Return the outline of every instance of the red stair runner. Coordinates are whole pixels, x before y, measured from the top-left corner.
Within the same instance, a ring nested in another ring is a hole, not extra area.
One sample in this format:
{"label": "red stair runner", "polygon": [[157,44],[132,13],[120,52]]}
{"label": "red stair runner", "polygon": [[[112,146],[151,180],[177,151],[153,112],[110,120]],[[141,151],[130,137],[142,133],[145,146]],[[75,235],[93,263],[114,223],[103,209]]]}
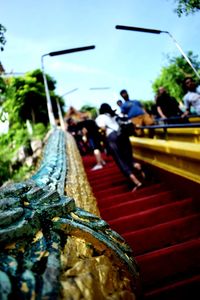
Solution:
{"label": "red stair runner", "polygon": [[124,237],[128,244],[132,247],[134,255],[140,267],[141,281],[143,293],[142,299],[147,300],[186,300],[200,299],[200,212],[195,208],[191,197],[185,197],[179,193],[174,189],[169,189],[164,183],[148,182],[145,187],[133,193],[126,179],[121,173],[111,157],[106,158],[107,163],[104,168],[96,171],[90,171],[95,162],[94,156],[84,156],[83,161],[87,175],[100,209],[101,217],[108,222],[112,229],[116,231]]}

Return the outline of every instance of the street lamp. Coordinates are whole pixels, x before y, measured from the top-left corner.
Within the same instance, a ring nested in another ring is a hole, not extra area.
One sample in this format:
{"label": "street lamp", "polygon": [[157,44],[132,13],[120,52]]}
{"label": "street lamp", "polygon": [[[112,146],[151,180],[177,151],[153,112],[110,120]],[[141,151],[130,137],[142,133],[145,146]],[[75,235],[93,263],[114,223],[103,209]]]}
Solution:
{"label": "street lamp", "polygon": [[111,88],[109,87],[93,87],[89,88],[89,90],[107,90]]}
{"label": "street lamp", "polygon": [[75,88],[71,90],[64,93],[61,97],[63,97],[78,90],[78,88]]}
{"label": "street lamp", "polygon": [[[61,127],[64,131],[66,128],[66,127],[63,116],[62,115],[60,105],[58,101],[57,100],[57,105],[59,118],[61,126]],[[62,95],[60,96],[63,97],[78,90],[78,88],[75,88],[71,90],[66,92]]]}
{"label": "street lamp", "polygon": [[[52,52],[45,54],[41,56],[41,64],[43,76],[44,83],[46,96],[47,102],[47,108],[48,112],[49,120],[51,127],[55,127],[56,125],[55,118],[53,112],[51,100],[49,91],[48,86],[47,80],[44,68],[44,57],[47,56],[55,56],[72,53],[75,52],[90,50],[95,48],[95,46],[91,45],[93,46],[88,46],[76,48],[69,49]],[[57,103],[58,105],[58,102]]]}
{"label": "street lamp", "polygon": [[159,30],[155,29],[144,28],[136,27],[126,26],[120,25],[116,25],[116,29],[124,30],[135,31],[147,33],[158,34],[164,33],[168,34],[175,44],[178,49],[186,60],[193,70],[199,79],[200,79],[200,75],[192,64],[192,63],[188,57],[184,52],[178,43],[175,39],[170,32],[166,31]]}
{"label": "street lamp", "polygon": [[66,128],[65,125],[64,118],[63,118],[60,105],[58,101],[58,99],[56,99],[57,106],[59,119],[61,128],[62,128],[64,132]]}

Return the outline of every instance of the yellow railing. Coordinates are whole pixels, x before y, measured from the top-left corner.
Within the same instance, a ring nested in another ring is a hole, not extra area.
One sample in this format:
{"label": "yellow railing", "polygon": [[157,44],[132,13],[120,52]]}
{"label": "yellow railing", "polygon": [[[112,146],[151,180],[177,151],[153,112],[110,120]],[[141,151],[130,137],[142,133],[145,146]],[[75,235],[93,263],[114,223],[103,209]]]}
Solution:
{"label": "yellow railing", "polygon": [[152,165],[163,169],[198,183],[200,183],[200,127],[195,127],[191,128],[154,128],[154,138],[147,138],[148,130],[150,129],[145,129],[145,138],[132,137],[130,138],[133,146],[134,156],[139,159]]}
{"label": "yellow railing", "polygon": [[[196,127],[192,128],[168,128],[166,129],[162,128],[158,128],[154,129],[154,139],[161,139],[173,141],[188,142],[198,144],[200,144],[200,129],[199,127]],[[145,137],[148,137],[149,130],[147,129],[144,130],[145,134]]]}

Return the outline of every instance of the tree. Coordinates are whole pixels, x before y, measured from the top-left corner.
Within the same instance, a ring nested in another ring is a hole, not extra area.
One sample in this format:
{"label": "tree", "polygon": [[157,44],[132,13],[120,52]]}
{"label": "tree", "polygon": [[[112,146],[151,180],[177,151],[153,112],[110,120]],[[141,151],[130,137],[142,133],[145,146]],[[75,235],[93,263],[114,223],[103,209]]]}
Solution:
{"label": "tree", "polygon": [[[152,87],[155,93],[157,93],[157,91],[160,86],[164,86],[172,96],[176,98],[178,100],[182,99],[182,98],[184,94],[184,90],[182,84],[184,78],[190,76],[188,77],[192,77],[195,81],[196,77],[192,69],[183,57],[184,56],[177,56],[179,57],[174,57],[172,58],[168,57],[169,62],[168,66],[163,67],[160,74],[155,80],[152,85]],[[193,54],[191,50],[187,54],[187,55],[195,68],[196,70],[200,69],[200,61],[198,60],[198,56]]]}
{"label": "tree", "polygon": [[[4,111],[8,112],[10,124],[15,124],[17,120],[24,123],[29,120],[33,123],[42,123],[47,125],[49,121],[48,116],[47,109],[46,96],[44,86],[42,71],[38,69],[31,72],[26,73],[25,76],[11,78],[7,92],[8,93],[5,101],[3,105]],[[62,99],[56,95],[54,91],[56,82],[47,74],[47,79],[52,103],[53,111],[56,118],[58,117],[58,114],[56,100],[58,100],[63,112],[64,103]]]}
{"label": "tree", "polygon": [[179,3],[177,3],[177,9],[176,7],[175,11],[178,15],[180,17],[181,15],[185,13],[186,15],[195,13],[196,12],[199,10],[200,10],[200,0],[174,0]]}
{"label": "tree", "polygon": [[0,50],[3,51],[4,49],[4,47],[3,47],[6,43],[6,41],[4,33],[6,32],[6,28],[1,24],[0,25]]}
{"label": "tree", "polygon": [[0,104],[1,106],[4,97],[1,96],[4,95],[6,90],[6,85],[5,81],[1,76],[0,79]]}
{"label": "tree", "polygon": [[[1,95],[0,103],[2,111],[7,112],[9,121],[9,132],[0,135],[0,185],[9,179],[15,180],[19,180],[31,172],[33,167],[21,164],[16,158],[18,149],[22,146],[29,150],[30,146],[30,141],[36,139],[42,139],[48,130],[48,118],[46,96],[44,87],[43,76],[41,70],[35,70],[20,77],[0,78],[0,87],[2,92]],[[61,98],[55,94],[55,81],[47,74],[47,80],[51,97],[52,105],[54,112],[56,118],[57,116],[57,100],[60,104],[61,108],[65,105]],[[27,120],[30,120],[32,124],[32,132],[27,130]]]}

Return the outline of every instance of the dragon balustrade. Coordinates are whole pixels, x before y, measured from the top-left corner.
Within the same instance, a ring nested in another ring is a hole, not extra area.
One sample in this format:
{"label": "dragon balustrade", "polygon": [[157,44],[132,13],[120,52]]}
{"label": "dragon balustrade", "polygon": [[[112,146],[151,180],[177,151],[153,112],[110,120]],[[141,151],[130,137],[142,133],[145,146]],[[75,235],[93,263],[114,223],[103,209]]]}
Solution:
{"label": "dragon balustrade", "polygon": [[45,145],[40,166],[35,174],[29,179],[19,183],[10,184],[0,189],[0,299],[7,299],[127,299],[136,299],[139,288],[139,275],[138,268],[131,249],[120,235],[113,231],[105,221],[101,219],[96,202],[87,179],[75,141],[70,134],[57,128],[52,131]]}

